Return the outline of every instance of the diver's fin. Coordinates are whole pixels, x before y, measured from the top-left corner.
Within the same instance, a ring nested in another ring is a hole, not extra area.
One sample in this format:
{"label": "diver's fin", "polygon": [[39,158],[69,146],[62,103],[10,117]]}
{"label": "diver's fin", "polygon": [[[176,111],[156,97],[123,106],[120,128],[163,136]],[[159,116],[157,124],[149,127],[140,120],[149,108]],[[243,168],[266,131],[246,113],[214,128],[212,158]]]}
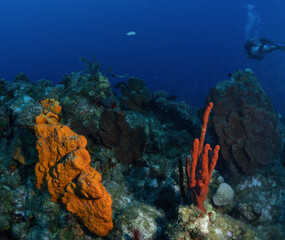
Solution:
{"label": "diver's fin", "polygon": [[274,42],[274,46],[275,45],[277,49],[284,50],[285,52],[285,43],[283,42]]}

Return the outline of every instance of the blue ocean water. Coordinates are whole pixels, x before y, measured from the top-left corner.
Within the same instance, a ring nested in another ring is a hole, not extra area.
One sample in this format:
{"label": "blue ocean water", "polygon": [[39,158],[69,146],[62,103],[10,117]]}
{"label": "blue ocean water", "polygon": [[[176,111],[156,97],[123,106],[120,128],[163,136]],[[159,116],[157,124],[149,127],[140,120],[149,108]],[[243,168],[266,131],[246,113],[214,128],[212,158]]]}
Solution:
{"label": "blue ocean water", "polygon": [[[142,78],[151,90],[161,89],[178,96],[179,100],[186,100],[191,106],[198,107],[204,105],[204,100],[210,89],[220,81],[227,79],[227,74],[239,69],[250,67],[256,74],[263,87],[272,100],[276,108],[280,113],[285,114],[284,102],[285,98],[285,52],[275,52],[267,55],[262,61],[250,60],[245,57],[244,46],[247,37],[258,37],[267,38],[277,41],[285,41],[285,0],[276,0],[272,1],[260,0],[251,1],[247,0],[235,1],[221,0],[217,1],[209,0],[196,1],[190,0],[181,0],[177,1],[169,0],[106,0],[102,1],[88,0],[79,1],[73,0],[40,0],[0,0],[0,42],[0,77],[12,81],[18,72],[23,71],[32,82],[43,78],[58,83],[66,73],[85,69],[84,63],[79,61],[80,57],[92,58],[92,54],[103,64],[103,68],[112,65],[113,72],[117,74],[126,74]],[[123,79],[110,78],[111,83],[115,83]],[[127,36],[128,31],[135,31],[137,35]]]}

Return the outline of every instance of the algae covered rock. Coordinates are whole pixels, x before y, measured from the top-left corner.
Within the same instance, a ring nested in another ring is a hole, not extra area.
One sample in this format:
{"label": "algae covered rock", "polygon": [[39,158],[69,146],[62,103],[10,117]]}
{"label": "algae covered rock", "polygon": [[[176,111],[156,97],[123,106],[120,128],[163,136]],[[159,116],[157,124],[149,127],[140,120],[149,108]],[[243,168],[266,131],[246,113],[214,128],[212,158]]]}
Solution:
{"label": "algae covered rock", "polygon": [[150,96],[149,90],[146,87],[144,81],[138,78],[129,78],[126,84],[122,84],[120,87],[121,93],[121,95],[119,99],[131,109],[137,111],[143,111],[144,104],[149,100]]}
{"label": "algae covered rock", "polygon": [[125,239],[134,239],[134,233],[137,232],[141,238],[138,239],[152,240],[157,239],[161,239],[159,237],[161,233],[161,220],[164,216],[163,212],[158,210],[154,207],[143,203],[135,202],[123,209],[117,219],[117,223],[114,230],[119,231],[114,235],[117,236],[113,239],[124,239],[120,236],[125,236]]}
{"label": "algae covered rock", "polygon": [[259,240],[263,239],[259,234],[244,223],[237,220],[227,215],[223,215],[214,211],[209,211],[207,214],[201,215],[201,212],[196,209],[193,205],[189,206],[179,206],[178,222],[170,226],[168,232],[171,240],[187,240],[191,239],[200,240],[219,240],[236,239],[250,240],[254,239]]}
{"label": "algae covered rock", "polygon": [[191,134],[195,133],[195,129],[200,125],[200,121],[195,113],[185,101],[174,101],[166,92],[162,91],[154,91],[148,104],[149,108],[160,121],[168,127],[175,130],[186,130]]}

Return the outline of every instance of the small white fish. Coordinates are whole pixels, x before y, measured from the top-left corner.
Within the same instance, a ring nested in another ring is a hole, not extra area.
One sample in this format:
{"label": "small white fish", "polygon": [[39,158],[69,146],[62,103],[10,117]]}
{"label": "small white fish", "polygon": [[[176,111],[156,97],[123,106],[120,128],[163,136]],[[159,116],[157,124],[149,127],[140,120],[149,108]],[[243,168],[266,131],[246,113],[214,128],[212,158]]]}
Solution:
{"label": "small white fish", "polygon": [[132,36],[136,35],[136,32],[134,31],[130,31],[125,34],[128,36]]}

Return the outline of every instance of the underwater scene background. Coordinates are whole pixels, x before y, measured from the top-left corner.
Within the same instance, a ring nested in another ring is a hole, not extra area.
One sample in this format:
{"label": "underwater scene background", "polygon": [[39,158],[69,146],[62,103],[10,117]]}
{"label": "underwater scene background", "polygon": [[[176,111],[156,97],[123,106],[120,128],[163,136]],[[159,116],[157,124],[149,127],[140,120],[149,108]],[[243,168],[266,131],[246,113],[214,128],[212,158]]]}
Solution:
{"label": "underwater scene background", "polygon": [[12,239],[35,240],[59,239],[98,240],[161,240],[226,240],[230,239],[247,240],[285,239],[285,122],[284,118],[285,62],[285,2],[280,0],[204,1],[137,0],[69,1],[1,0],[0,5],[1,56],[0,61],[0,240]]}
{"label": "underwater scene background", "polygon": [[[254,71],[279,112],[284,114],[285,110],[280,101],[284,101],[284,54],[279,52],[269,55],[262,61],[256,61],[245,58],[244,43],[248,37],[259,37],[268,38],[275,41],[284,41],[285,35],[283,28],[285,19],[284,14],[285,3],[281,0],[271,2],[265,1],[228,1],[224,0],[216,1],[192,1],[182,0],[177,3],[169,0],[141,1],[124,0],[119,2],[114,0],[100,1],[87,0],[83,1],[42,1],[30,0],[25,2],[16,0],[2,0],[1,5],[1,72],[1,76],[8,80],[14,79],[17,72],[21,71],[26,73],[30,80],[34,82],[43,78],[58,83],[66,73],[84,69],[84,64],[78,60],[82,57],[91,58],[92,54],[106,67],[111,66],[114,74],[141,77],[152,90],[162,89],[176,95],[190,104],[199,107],[203,104],[204,97],[212,86],[219,81],[227,78],[227,74],[239,69],[250,67]],[[131,36],[125,35],[130,31],[135,31],[137,35]],[[111,84],[119,80],[110,78]]]}

